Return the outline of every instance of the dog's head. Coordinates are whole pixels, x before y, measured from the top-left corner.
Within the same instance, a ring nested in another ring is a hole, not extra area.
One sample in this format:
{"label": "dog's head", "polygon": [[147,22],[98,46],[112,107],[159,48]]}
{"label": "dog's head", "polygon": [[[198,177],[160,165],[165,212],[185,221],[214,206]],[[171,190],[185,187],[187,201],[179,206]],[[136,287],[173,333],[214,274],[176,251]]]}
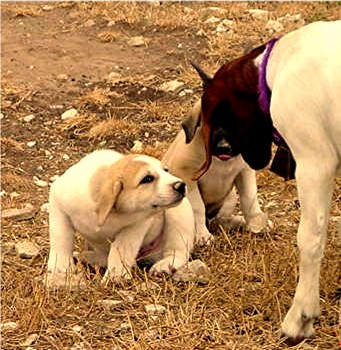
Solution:
{"label": "dog's head", "polygon": [[185,195],[186,189],[185,183],[180,179],[170,174],[165,170],[161,168],[160,161],[155,158],[144,155],[130,155],[124,157],[112,166],[100,169],[94,174],[92,191],[96,206],[96,211],[98,219],[98,225],[103,225],[110,213],[113,211],[117,213],[127,213],[150,212],[174,206],[180,203]]}
{"label": "dog's head", "polygon": [[[262,112],[258,103],[258,70],[254,61],[264,50],[266,46],[260,46],[249,53],[222,66],[210,80],[206,79],[204,83],[204,91],[201,99],[200,112],[198,108],[196,124],[190,118],[183,123],[187,143],[191,142],[198,127],[201,126],[201,131],[206,153],[206,159],[203,165],[194,175],[194,179],[200,178],[210,166],[212,156],[221,154],[224,159],[240,153],[251,168],[258,170],[269,164],[271,156],[272,130],[272,122],[270,117]],[[224,151],[220,148],[219,144],[224,145]],[[223,153],[227,152],[225,157]]]}

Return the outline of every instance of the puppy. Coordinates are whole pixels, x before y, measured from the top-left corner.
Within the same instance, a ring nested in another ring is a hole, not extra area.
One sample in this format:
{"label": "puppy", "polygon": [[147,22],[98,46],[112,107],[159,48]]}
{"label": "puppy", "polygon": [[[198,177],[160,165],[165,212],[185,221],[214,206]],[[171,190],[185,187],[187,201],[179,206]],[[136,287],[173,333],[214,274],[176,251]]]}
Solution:
{"label": "puppy", "polygon": [[54,283],[65,283],[66,274],[74,270],[73,259],[74,235],[77,230],[94,249],[83,254],[89,262],[107,267],[103,282],[110,280],[117,281],[129,276],[130,270],[138,258],[151,260],[154,264],[150,270],[151,274],[170,273],[187,263],[193,245],[195,228],[193,213],[188,200],[185,196],[186,186],[183,181],[162,169],[159,160],[145,155],[124,155],[111,150],[99,150],[88,155],[70,168],[52,184],[49,198],[50,208],[49,221],[50,249],[48,263],[48,279]]}
{"label": "puppy", "polygon": [[334,177],[341,176],[341,124],[340,120],[341,102],[340,96],[341,88],[341,20],[332,22],[320,22],[312,23],[258,47],[247,54],[223,65],[207,85],[202,96],[202,113],[200,119],[206,155],[203,163],[192,176],[196,179],[207,170],[212,160],[211,130],[219,120],[221,126],[229,135],[228,141],[235,153],[241,153],[245,161],[255,170],[263,168],[270,162],[272,142],[278,142],[278,135],[281,135],[282,142],[295,161],[295,174],[301,210],[301,215],[297,237],[300,254],[300,268],[299,279],[292,305],[282,323],[282,330],[292,344],[314,334],[313,323],[320,313],[319,296],[319,274],[326,238],[330,207],[334,185]]}
{"label": "puppy", "polygon": [[[218,126],[212,129],[211,139],[213,159],[206,173],[197,181],[193,181],[192,175],[205,160],[205,149],[202,137],[200,121],[201,109],[201,102],[199,99],[194,106],[189,116],[182,125],[183,129],[178,134],[162,159],[162,164],[173,174],[183,179],[188,186],[188,197],[191,203],[194,213],[196,228],[196,243],[203,244],[211,240],[212,236],[205,223],[216,216],[224,226],[228,227],[247,224],[253,232],[260,232],[267,224],[267,218],[260,208],[257,196],[257,189],[255,173],[244,161],[239,153],[234,152],[227,140],[227,135],[224,129]],[[235,186],[240,196],[241,207],[244,217],[231,216],[236,204],[237,198]]]}

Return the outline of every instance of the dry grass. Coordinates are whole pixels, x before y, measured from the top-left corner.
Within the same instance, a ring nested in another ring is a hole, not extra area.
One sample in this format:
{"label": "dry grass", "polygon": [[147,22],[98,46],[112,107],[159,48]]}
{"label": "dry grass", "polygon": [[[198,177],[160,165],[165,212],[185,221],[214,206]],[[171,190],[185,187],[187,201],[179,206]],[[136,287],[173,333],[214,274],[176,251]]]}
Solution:
{"label": "dry grass", "polygon": [[[29,349],[20,345],[32,332],[38,336],[31,347],[38,350],[57,349],[74,350],[78,349],[195,350],[207,349],[236,350],[288,350],[277,333],[281,321],[290,306],[298,277],[296,235],[300,212],[298,207],[295,181],[285,183],[265,169],[257,174],[260,200],[272,222],[271,228],[260,235],[241,230],[227,231],[218,225],[211,225],[216,237],[212,246],[194,250],[193,257],[202,259],[211,268],[207,284],[193,283],[178,283],[169,278],[157,279],[155,289],[141,290],[140,284],[150,278],[141,270],[135,269],[132,281],[123,285],[104,288],[99,282],[101,276],[84,269],[89,284],[80,290],[47,292],[41,283],[45,273],[48,248],[48,214],[40,211],[32,220],[17,222],[8,220],[2,221],[2,313],[2,322],[17,321],[17,328],[13,330],[2,330],[2,348],[8,350]],[[143,142],[142,152],[160,158],[179,129],[181,122],[200,93],[200,80],[188,63],[190,56],[173,46],[166,49],[179,55],[171,62],[177,62],[177,70],[168,74],[159,69],[149,76],[137,75],[125,76],[122,83],[97,82],[90,92],[88,86],[67,102],[79,110],[80,115],[71,120],[61,121],[59,113],[53,114],[48,106],[56,103],[48,91],[38,101],[42,105],[45,96],[44,117],[53,123],[44,127],[39,118],[32,122],[32,130],[17,123],[19,117],[37,107],[25,99],[16,109],[6,108],[6,116],[2,130],[2,185],[7,193],[2,199],[2,207],[21,206],[30,200],[38,207],[47,201],[47,189],[41,191],[31,183],[38,166],[42,166],[45,178],[63,171],[85,153],[106,141],[106,146],[128,152],[136,139]],[[62,3],[48,3],[65,13],[65,19],[72,11],[78,14],[72,25],[73,30],[89,19],[103,19],[118,23],[113,31],[100,29],[92,37],[106,45],[140,33],[151,38],[150,47],[158,41],[153,39],[154,33],[167,33],[184,43],[190,39],[189,46],[201,39],[203,43],[198,50],[204,68],[212,74],[224,60],[241,53],[248,44],[257,44],[270,37],[261,22],[252,20],[245,11],[249,8],[265,8],[270,10],[270,19],[289,14],[302,13],[307,22],[320,19],[340,18],[340,5],[336,3],[308,3],[196,2],[155,4],[134,2],[66,2]],[[338,179],[331,209],[331,221],[321,273],[321,298],[322,314],[316,326],[317,335],[293,348],[303,350],[338,350],[341,339],[339,293],[341,280],[340,265],[340,240],[336,228],[336,220],[340,213],[341,183]],[[42,253],[33,260],[19,259],[7,243],[21,240],[28,239],[39,244]],[[7,80],[2,82],[2,106],[8,106],[22,99],[30,89]],[[157,90],[161,83],[174,78],[184,81],[195,93],[181,98],[177,95],[161,93]],[[6,3],[7,8],[16,16],[40,16],[46,14],[40,10],[44,4],[18,4]],[[211,16],[234,19],[236,23],[233,33],[218,34],[205,21]],[[135,299],[109,311],[98,303],[104,299],[124,300],[121,291],[129,291]],[[153,318],[145,312],[144,305],[156,302],[166,307],[166,313]],[[30,141],[32,136],[44,142],[51,154],[45,157],[43,148],[25,149],[26,136]],[[65,152],[71,156],[70,162],[58,161]],[[75,250],[80,250],[84,243],[78,236]],[[206,34],[202,37],[195,35],[200,28]],[[15,199],[9,195],[17,191],[21,196]],[[222,12],[207,7],[223,7]]]}

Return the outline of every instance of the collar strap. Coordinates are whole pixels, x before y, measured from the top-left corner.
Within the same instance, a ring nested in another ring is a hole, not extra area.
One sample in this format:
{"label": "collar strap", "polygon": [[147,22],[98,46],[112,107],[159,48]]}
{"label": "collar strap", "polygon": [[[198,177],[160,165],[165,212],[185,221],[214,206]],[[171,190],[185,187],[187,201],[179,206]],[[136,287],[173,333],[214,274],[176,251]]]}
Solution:
{"label": "collar strap", "polygon": [[267,42],[263,58],[259,68],[258,85],[259,95],[258,99],[260,107],[264,114],[270,115],[270,109],[271,91],[267,83],[266,78],[266,74],[268,61],[273,48],[276,43],[280,38],[274,38]]}

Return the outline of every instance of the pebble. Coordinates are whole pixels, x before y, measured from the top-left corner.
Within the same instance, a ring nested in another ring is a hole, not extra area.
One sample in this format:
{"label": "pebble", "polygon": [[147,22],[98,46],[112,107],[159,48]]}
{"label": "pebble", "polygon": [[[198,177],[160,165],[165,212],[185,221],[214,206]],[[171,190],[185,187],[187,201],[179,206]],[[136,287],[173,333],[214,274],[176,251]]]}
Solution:
{"label": "pebble", "polygon": [[17,328],[18,325],[17,322],[3,322],[5,323],[1,323],[0,327],[2,332],[5,331],[9,330],[13,330]]}
{"label": "pebble", "polygon": [[118,300],[106,299],[102,299],[104,300],[99,300],[98,303],[99,304],[104,308],[108,310],[111,310],[121,306],[124,304],[123,301]]}
{"label": "pebble", "polygon": [[143,150],[143,143],[141,141],[137,140],[136,139],[133,143],[133,145],[130,151],[134,153],[141,153]]}
{"label": "pebble", "polygon": [[70,158],[70,156],[66,154],[63,154],[62,157],[63,160],[69,160]]}
{"label": "pebble", "polygon": [[273,32],[280,32],[284,30],[284,27],[282,23],[278,21],[274,20],[269,20],[266,24],[265,29],[270,31]]}
{"label": "pebble", "polygon": [[144,46],[145,44],[145,40],[143,36],[137,36],[130,38],[127,42],[129,46],[135,47]]}
{"label": "pebble", "polygon": [[220,22],[221,20],[220,18],[213,16],[210,17],[203,23],[208,24],[214,24]]}
{"label": "pebble", "polygon": [[132,292],[128,291],[120,291],[118,292],[122,299],[127,302],[133,302],[135,298]]}
{"label": "pebble", "polygon": [[164,305],[156,304],[147,304],[149,305],[145,305],[145,311],[149,314],[162,314],[166,312],[166,307],[162,306]]}
{"label": "pebble", "polygon": [[30,346],[31,345],[37,340],[38,336],[38,334],[34,333],[33,333],[29,335],[24,342],[20,343],[21,346],[26,347]]}
{"label": "pebble", "polygon": [[58,175],[54,175],[49,178],[50,182],[54,182],[54,181],[61,176]]}
{"label": "pebble", "polygon": [[40,179],[35,176],[34,179],[34,184],[39,187],[44,188],[48,186],[48,182],[45,181]]}
{"label": "pebble", "polygon": [[77,333],[80,333],[83,329],[83,327],[79,325],[76,325],[72,327],[72,330]]}
{"label": "pebble", "polygon": [[181,91],[180,90],[179,96],[182,97],[188,94],[192,94],[195,92],[191,89],[185,89]]}
{"label": "pebble", "polygon": [[26,122],[30,122],[35,119],[35,115],[31,114],[27,115],[22,119]]}
{"label": "pebble", "polygon": [[4,114],[2,113],[0,113],[0,120],[4,119]]}
{"label": "pebble", "polygon": [[8,218],[16,220],[16,221],[27,220],[35,216],[36,212],[32,204],[28,203],[27,203],[24,208],[19,209],[17,208],[7,209],[3,209],[1,213],[1,217],[4,218]]}
{"label": "pebble", "polygon": [[109,21],[107,24],[107,27],[110,27],[115,26],[116,22],[112,20],[113,21]]}
{"label": "pebble", "polygon": [[26,145],[30,148],[34,147],[35,146],[37,142],[35,141],[30,141],[29,143],[28,141]]}
{"label": "pebble", "polygon": [[125,322],[124,322],[120,324],[119,329],[120,330],[129,330],[131,327],[129,323]]}
{"label": "pebble", "polygon": [[52,7],[54,6],[46,5],[42,7],[42,10],[45,11],[50,11],[54,8]]}
{"label": "pebble", "polygon": [[173,279],[176,281],[188,282],[191,281],[206,284],[208,283],[208,277],[209,269],[205,263],[198,259],[197,259],[190,262],[176,271],[174,275],[173,274]]}
{"label": "pebble", "polygon": [[183,88],[185,84],[182,82],[177,80],[173,80],[171,81],[170,81],[163,83],[160,87],[161,90],[167,92],[178,92]]}
{"label": "pebble", "polygon": [[71,119],[77,116],[78,115],[78,111],[74,108],[72,108],[66,111],[61,115],[61,119],[64,120]]}
{"label": "pebble", "polygon": [[61,80],[62,81],[68,80],[69,76],[67,74],[63,73],[59,74],[56,76],[57,80]]}
{"label": "pebble", "polygon": [[122,78],[121,74],[113,71],[108,74],[108,80],[112,83],[114,84],[122,80]]}
{"label": "pebble", "polygon": [[39,254],[39,250],[35,244],[34,244],[30,241],[24,240],[26,241],[19,242],[15,244],[15,249],[18,256],[23,259],[30,259],[38,255]]}
{"label": "pebble", "polygon": [[47,202],[43,204],[40,209],[41,211],[41,212],[45,213],[49,213],[49,202]]}
{"label": "pebble", "polygon": [[304,25],[305,21],[302,18],[301,14],[293,14],[295,15],[285,14],[287,15],[278,18],[277,21],[281,22],[282,24],[295,23],[299,23],[300,25]]}
{"label": "pebble", "polygon": [[91,27],[95,25],[96,23],[94,20],[90,19],[88,20],[84,23],[84,27]]}
{"label": "pebble", "polygon": [[138,285],[137,284],[137,289],[141,291],[145,291],[152,290],[160,289],[160,286],[156,283],[149,281],[145,282],[144,282]]}
{"label": "pebble", "polygon": [[225,32],[227,32],[233,29],[234,25],[234,21],[232,20],[225,19],[217,26],[216,30],[218,33]]}
{"label": "pebble", "polygon": [[247,12],[250,14],[253,19],[258,20],[267,20],[269,16],[269,11],[260,9],[249,9]]}

